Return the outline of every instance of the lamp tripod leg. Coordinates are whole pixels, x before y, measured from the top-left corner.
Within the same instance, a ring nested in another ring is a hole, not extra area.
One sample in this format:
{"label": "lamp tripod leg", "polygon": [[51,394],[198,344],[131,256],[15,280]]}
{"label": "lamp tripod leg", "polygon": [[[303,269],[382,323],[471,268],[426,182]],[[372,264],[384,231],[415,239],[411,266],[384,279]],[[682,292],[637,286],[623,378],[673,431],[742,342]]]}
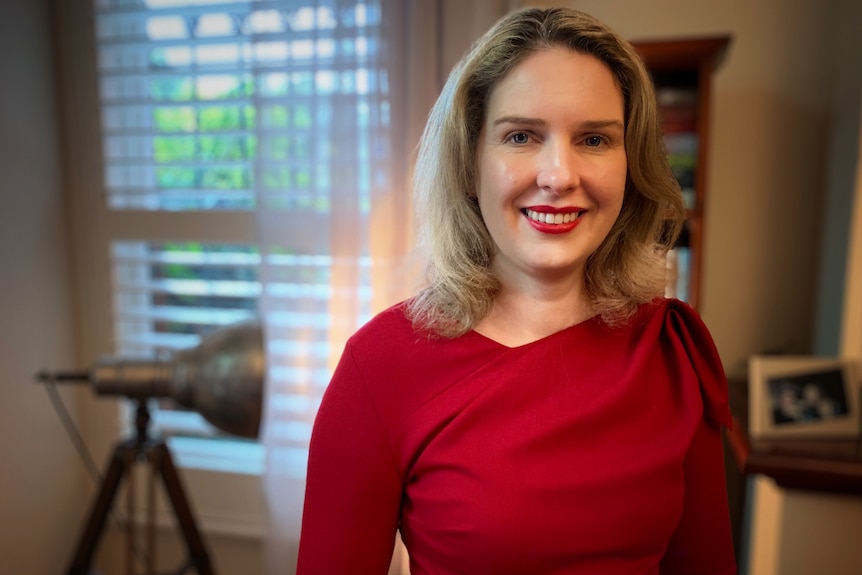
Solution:
{"label": "lamp tripod leg", "polygon": [[195,567],[199,575],[214,575],[207,549],[198,530],[189,504],[185,496],[180,479],[166,444],[162,442],[155,445],[153,449],[167,493],[173,507],[178,522],[184,537],[191,562]]}
{"label": "lamp tripod leg", "polygon": [[157,471],[162,479],[186,544],[190,565],[196,569],[198,575],[215,575],[206,546],[195,522],[190,505],[187,500],[178,474],[167,446],[164,442],[143,445],[139,442],[132,441],[119,444],[114,451],[81,537],[67,575],[88,575],[96,548],[103,533],[108,514],[116,496],[124,474],[132,472],[127,463],[137,457],[142,449],[149,451]]}
{"label": "lamp tripod leg", "polygon": [[126,466],[128,446],[121,444],[116,447],[98,493],[71,565],[68,571],[69,575],[86,575],[91,564],[94,552],[101,536],[108,513],[115,497]]}

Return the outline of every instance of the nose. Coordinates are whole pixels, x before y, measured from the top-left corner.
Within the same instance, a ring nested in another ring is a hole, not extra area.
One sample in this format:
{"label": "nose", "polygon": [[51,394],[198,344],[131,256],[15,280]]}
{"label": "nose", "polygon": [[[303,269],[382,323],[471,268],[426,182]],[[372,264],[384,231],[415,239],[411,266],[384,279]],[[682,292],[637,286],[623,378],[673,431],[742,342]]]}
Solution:
{"label": "nose", "polygon": [[546,142],[538,158],[537,185],[542,189],[555,194],[565,194],[579,187],[579,177],[578,162],[576,151],[570,142],[553,139]]}

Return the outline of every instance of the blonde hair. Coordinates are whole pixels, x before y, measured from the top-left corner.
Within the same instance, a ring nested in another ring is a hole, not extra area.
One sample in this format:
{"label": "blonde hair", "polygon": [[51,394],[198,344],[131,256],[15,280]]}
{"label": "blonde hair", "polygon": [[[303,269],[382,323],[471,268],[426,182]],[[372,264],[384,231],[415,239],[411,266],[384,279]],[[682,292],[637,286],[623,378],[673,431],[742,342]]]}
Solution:
{"label": "blonde hair", "polygon": [[456,337],[472,329],[489,311],[501,286],[490,265],[496,248],[482,218],[476,197],[476,150],[490,92],[525,57],[558,46],[596,57],[611,70],[623,94],[625,106],[625,146],[628,168],[623,204],[618,218],[603,243],[587,260],[585,274],[586,288],[595,312],[608,324],[622,323],[632,316],[639,305],[663,294],[665,280],[664,256],[677,237],[685,213],[680,189],[668,165],[651,78],[635,49],[599,21],[579,11],[564,8],[534,9],[520,10],[505,16],[480,39],[454,68],[430,114],[420,144],[413,183],[422,237],[428,251],[427,285],[408,305],[408,313],[417,328],[446,337]]}

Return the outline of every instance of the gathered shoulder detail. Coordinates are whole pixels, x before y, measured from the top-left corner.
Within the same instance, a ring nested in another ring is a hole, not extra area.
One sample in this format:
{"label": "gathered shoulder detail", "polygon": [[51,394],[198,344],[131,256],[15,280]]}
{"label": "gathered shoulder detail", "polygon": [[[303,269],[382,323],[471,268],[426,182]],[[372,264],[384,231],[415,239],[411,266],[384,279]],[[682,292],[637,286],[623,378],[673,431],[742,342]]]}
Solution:
{"label": "gathered shoulder detail", "polygon": [[677,299],[667,299],[664,317],[664,327],[669,336],[678,339],[699,379],[704,406],[704,411],[710,420],[729,428],[733,425],[729,403],[727,379],[720,356],[710,333],[698,313],[687,304]]}

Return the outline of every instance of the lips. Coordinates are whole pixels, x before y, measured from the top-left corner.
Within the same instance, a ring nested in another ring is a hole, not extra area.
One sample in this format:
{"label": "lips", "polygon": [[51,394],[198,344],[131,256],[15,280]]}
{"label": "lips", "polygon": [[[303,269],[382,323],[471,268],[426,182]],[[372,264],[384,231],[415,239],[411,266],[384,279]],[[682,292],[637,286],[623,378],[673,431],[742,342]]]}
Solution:
{"label": "lips", "polygon": [[539,207],[532,207],[521,210],[532,227],[543,233],[558,234],[566,233],[574,229],[580,221],[580,217],[586,210],[577,207],[563,208]]}
{"label": "lips", "polygon": [[524,210],[525,215],[532,220],[543,223],[550,224],[563,224],[572,222],[579,216],[582,210],[559,212],[554,213],[539,211],[528,208]]}

